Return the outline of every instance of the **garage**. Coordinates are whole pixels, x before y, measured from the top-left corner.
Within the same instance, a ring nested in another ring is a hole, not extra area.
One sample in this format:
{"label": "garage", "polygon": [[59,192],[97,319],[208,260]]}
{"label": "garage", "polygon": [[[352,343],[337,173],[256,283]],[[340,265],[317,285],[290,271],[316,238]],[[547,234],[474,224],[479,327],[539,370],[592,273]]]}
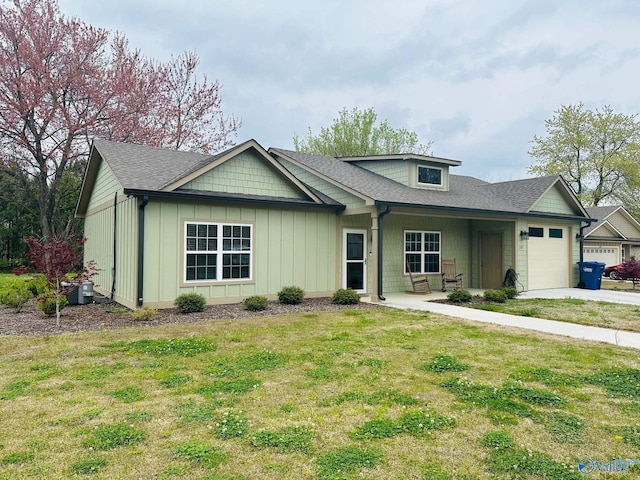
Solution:
{"label": "garage", "polygon": [[609,266],[621,263],[620,246],[614,246],[590,245],[585,245],[584,252],[584,261],[593,261],[602,262]]}
{"label": "garage", "polygon": [[529,290],[570,287],[571,271],[570,258],[570,232],[568,227],[553,225],[538,224],[529,226],[528,233],[528,286]]}

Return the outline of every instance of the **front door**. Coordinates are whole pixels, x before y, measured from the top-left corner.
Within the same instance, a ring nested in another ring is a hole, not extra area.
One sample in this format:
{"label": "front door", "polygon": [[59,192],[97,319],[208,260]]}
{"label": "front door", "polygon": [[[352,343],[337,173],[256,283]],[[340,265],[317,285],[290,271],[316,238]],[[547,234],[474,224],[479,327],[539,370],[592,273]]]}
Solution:
{"label": "front door", "polygon": [[486,289],[495,289],[500,288],[502,284],[503,266],[503,247],[502,249],[503,240],[502,233],[496,232],[481,232],[480,265],[480,276],[481,282],[480,287]]}
{"label": "front door", "polygon": [[343,277],[343,288],[349,288],[354,290],[359,293],[366,293],[366,265],[367,243],[367,230],[344,229],[343,234],[343,256],[344,260]]}

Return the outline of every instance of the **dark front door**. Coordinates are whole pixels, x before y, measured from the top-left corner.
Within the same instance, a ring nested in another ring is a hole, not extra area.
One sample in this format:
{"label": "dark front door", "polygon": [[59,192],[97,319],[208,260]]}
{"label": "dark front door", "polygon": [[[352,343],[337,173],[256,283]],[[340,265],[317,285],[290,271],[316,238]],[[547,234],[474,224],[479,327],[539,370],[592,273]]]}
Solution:
{"label": "dark front door", "polygon": [[503,263],[503,235],[499,232],[481,232],[480,265],[480,288],[489,289],[500,288],[502,284],[502,277],[504,272]]}

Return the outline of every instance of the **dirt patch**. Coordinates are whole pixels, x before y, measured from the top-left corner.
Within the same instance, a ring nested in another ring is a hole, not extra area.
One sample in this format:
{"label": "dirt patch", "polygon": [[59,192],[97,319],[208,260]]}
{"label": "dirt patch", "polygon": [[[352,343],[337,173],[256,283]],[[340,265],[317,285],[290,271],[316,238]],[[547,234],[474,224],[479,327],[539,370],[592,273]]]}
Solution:
{"label": "dirt patch", "polygon": [[284,305],[277,302],[270,302],[267,309],[261,312],[252,312],[245,310],[242,304],[207,306],[203,312],[183,314],[174,309],[163,309],[150,321],[133,320],[131,312],[101,296],[96,296],[96,303],[86,305],[68,306],[62,310],[60,326],[56,326],[56,318],[45,316],[36,306],[33,300],[28,302],[19,313],[0,305],[0,335],[52,335],[71,332],[98,331],[134,327],[151,327],[172,323],[199,323],[215,320],[223,320],[295,313],[305,313],[336,310],[347,310],[376,308],[374,304],[364,303],[356,305],[332,305],[330,298],[320,298],[306,299],[299,305]]}

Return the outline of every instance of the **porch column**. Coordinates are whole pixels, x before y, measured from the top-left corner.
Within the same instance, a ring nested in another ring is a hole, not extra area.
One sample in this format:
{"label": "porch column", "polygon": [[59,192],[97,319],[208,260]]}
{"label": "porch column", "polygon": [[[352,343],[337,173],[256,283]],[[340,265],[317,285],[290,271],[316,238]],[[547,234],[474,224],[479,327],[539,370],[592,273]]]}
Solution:
{"label": "porch column", "polygon": [[378,291],[379,282],[378,279],[378,252],[379,230],[379,223],[378,212],[376,208],[376,211],[371,213],[371,227],[372,237],[369,249],[372,255],[367,255],[367,261],[368,269],[371,274],[370,276],[372,284],[371,302],[379,303],[380,301],[378,296],[381,292]]}

